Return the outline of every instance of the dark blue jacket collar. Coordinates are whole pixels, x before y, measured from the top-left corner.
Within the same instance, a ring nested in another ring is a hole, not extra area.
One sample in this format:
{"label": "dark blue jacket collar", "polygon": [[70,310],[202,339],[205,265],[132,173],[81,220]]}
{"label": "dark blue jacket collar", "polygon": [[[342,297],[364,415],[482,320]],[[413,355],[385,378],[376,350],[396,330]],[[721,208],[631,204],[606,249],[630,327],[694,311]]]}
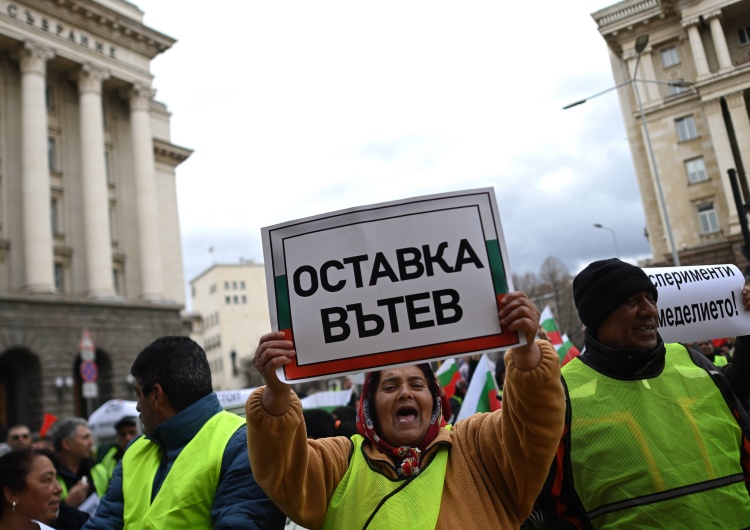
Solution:
{"label": "dark blue jacket collar", "polygon": [[184,447],[198,432],[209,419],[223,410],[214,392],[205,396],[156,427],[154,435],[148,438],[168,449],[166,450]]}

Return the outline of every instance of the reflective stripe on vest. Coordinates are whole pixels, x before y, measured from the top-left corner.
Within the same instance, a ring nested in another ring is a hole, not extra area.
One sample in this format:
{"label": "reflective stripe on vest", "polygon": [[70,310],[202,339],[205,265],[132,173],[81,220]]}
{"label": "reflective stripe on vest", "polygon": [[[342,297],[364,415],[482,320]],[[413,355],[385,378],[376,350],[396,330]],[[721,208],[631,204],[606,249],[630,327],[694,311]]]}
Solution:
{"label": "reflective stripe on vest", "polygon": [[[434,530],[439,513],[448,460],[448,447],[440,447],[431,462],[417,475],[410,479],[392,479],[372,470],[369,466],[362,447],[364,439],[361,435],[353,435],[352,440],[354,447],[349,468],[335,490],[327,510],[323,530],[351,530],[367,528],[371,530],[389,530],[398,529],[421,530]],[[376,509],[376,515],[367,523]]]}
{"label": "reflective stripe on vest", "polygon": [[685,348],[678,344],[667,344],[664,370],[658,377],[627,382],[606,377],[576,358],[561,369],[569,392],[571,417],[570,454],[573,479],[578,494],[594,528],[710,528],[737,529],[750,527],[750,496],[744,482],[741,458],[742,432],[729,406],[707,372],[694,364]]}
{"label": "reflective stripe on vest", "polygon": [[151,503],[154,478],[162,458],[162,451],[159,445],[142,436],[133,442],[125,453],[122,460],[124,513],[124,529],[168,530],[173,529],[212,529],[211,509],[219,479],[224,450],[231,437],[246,422],[242,417],[223,411],[210,418],[195,436],[184,448],[175,460],[155,498]]}

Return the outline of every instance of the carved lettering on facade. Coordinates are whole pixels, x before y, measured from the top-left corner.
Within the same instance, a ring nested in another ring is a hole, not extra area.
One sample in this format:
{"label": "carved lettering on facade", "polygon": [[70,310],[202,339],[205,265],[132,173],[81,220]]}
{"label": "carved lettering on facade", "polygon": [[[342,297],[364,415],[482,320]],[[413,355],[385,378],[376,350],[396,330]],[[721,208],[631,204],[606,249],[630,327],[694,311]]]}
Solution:
{"label": "carved lettering on facade", "polygon": [[4,10],[10,18],[30,25],[85,48],[95,51],[112,59],[117,59],[117,50],[114,45],[104,42],[91,35],[80,30],[66,25],[59,21],[53,20],[26,8],[13,3],[7,3]]}

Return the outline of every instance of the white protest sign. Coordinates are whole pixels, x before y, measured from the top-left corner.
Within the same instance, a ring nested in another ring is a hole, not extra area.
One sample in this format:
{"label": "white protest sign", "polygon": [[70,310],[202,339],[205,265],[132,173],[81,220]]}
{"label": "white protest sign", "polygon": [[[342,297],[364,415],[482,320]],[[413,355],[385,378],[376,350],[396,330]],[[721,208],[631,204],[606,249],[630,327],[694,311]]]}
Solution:
{"label": "white protest sign", "polygon": [[718,338],[725,338],[750,334],[750,312],[743,308],[742,289],[745,283],[744,276],[736,266],[729,264],[716,265],[652,268],[643,269],[658,290],[659,332],[665,342],[693,342]]}
{"label": "white protest sign", "polygon": [[414,198],[349,209],[285,223],[262,229],[270,314],[274,330],[283,330],[295,341],[296,359],[278,373],[286,382],[299,382],[337,375],[508,348],[526,341],[520,334],[501,329],[497,315],[499,298],[512,289],[507,255],[493,188],[488,188]]}

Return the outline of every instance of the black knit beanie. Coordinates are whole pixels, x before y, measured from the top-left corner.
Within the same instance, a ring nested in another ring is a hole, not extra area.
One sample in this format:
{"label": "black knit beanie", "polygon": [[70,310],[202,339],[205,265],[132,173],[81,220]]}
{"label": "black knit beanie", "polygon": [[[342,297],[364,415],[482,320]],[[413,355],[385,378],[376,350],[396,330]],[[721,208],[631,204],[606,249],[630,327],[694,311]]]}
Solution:
{"label": "black knit beanie", "polygon": [[651,292],[656,300],[659,292],[642,269],[615,258],[593,262],[577,275],[573,281],[573,287],[574,301],[581,321],[590,333],[595,336],[599,326],[617,307],[634,294],[645,291]]}

